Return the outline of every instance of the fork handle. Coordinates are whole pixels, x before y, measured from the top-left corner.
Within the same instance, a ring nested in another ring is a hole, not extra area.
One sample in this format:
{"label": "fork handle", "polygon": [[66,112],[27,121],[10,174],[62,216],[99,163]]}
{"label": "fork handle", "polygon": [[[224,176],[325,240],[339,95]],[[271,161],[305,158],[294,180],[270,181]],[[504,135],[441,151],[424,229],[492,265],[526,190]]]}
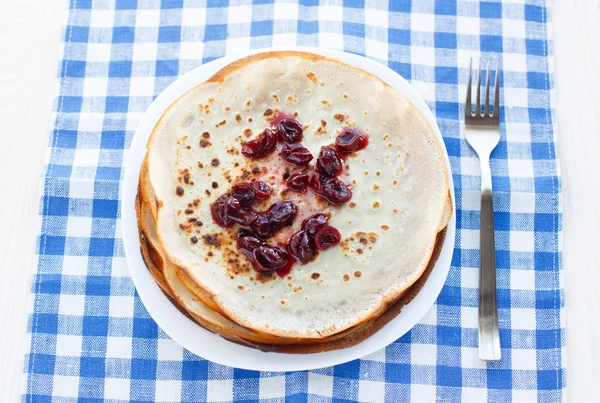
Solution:
{"label": "fork handle", "polygon": [[479,323],[479,359],[489,361],[500,360],[501,356],[498,321],[496,279],[495,247],[494,236],[494,219],[491,172],[489,162],[489,156],[482,159],[480,155],[481,169],[481,203],[480,226],[480,267],[479,290],[479,305],[478,309]]}

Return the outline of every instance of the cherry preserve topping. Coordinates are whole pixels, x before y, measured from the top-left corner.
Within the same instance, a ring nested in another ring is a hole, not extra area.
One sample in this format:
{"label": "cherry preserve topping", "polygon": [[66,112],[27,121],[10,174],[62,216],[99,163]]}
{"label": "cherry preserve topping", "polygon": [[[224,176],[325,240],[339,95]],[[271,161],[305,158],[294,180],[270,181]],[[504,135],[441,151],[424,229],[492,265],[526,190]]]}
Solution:
{"label": "cherry preserve topping", "polygon": [[254,233],[258,238],[266,240],[272,236],[274,231],[274,227],[267,213],[260,213],[257,217],[252,226]]}
{"label": "cherry preserve topping", "polygon": [[271,120],[271,125],[274,126],[275,126],[280,122],[285,119],[287,119],[296,120],[295,116],[289,114],[285,112],[281,111]]}
{"label": "cherry preserve topping", "polygon": [[325,179],[322,186],[322,193],[321,195],[331,203],[340,205],[346,203],[351,199],[352,195],[352,191],[349,185],[336,177]]}
{"label": "cherry preserve topping", "polygon": [[[237,236],[237,250],[245,255],[259,272],[276,272],[282,279],[290,272],[294,263],[307,264],[317,256],[319,250],[325,250],[335,246],[341,241],[341,235],[337,229],[327,224],[329,220],[330,214],[318,213],[304,219],[299,230],[293,233],[284,244],[273,245],[266,242],[282,228],[292,226],[298,212],[298,207],[294,202],[287,200],[274,202],[266,211],[258,211],[251,206],[254,202],[268,200],[274,191],[267,183],[260,181],[236,183],[228,193],[223,194],[211,204],[211,213],[214,221],[220,226],[227,228],[237,223],[242,227]],[[368,144],[368,136],[355,128],[343,128],[336,138],[334,145],[322,147],[316,160],[314,171],[309,165],[313,158],[311,152],[301,144],[304,127],[295,117],[284,112],[279,112],[271,121],[272,128],[266,128],[259,137],[244,144],[242,148],[242,155],[252,159],[258,159],[269,155],[275,151],[278,140],[283,143],[279,156],[289,164],[304,167],[302,172],[290,173],[287,168],[284,177],[287,188],[295,192],[306,192],[308,188],[334,205],[342,205],[352,198],[352,187],[338,177],[342,173],[345,155],[365,148]]]}
{"label": "cherry preserve topping", "polygon": [[336,176],[341,173],[343,165],[342,160],[338,152],[334,148],[327,146],[322,147],[316,162],[316,170],[322,175],[326,177],[332,177]]}
{"label": "cherry preserve topping", "polygon": [[250,141],[245,144],[242,148],[242,154],[247,157],[252,159],[256,159],[264,157],[268,155],[274,151],[276,146],[277,138],[275,133],[270,129],[265,129],[261,135],[256,139]]}
{"label": "cherry preserve topping", "polygon": [[314,258],[316,250],[315,249],[315,244],[313,239],[311,239],[305,231],[300,230],[294,233],[290,238],[287,245],[287,249],[290,254],[301,264],[305,264],[309,262]]}
{"label": "cherry preserve topping", "polygon": [[306,192],[309,182],[309,177],[307,174],[293,173],[286,182],[287,187],[291,190],[297,192]]}
{"label": "cherry preserve topping", "polygon": [[294,202],[288,201],[281,201],[273,204],[268,210],[267,214],[272,225],[276,227],[280,227],[291,226],[292,223],[297,214],[297,207]]}
{"label": "cherry preserve topping", "polygon": [[322,228],[316,233],[315,238],[315,243],[316,247],[320,250],[325,250],[334,246],[338,244],[341,239],[341,235],[337,229],[331,226],[327,225]]}
{"label": "cherry preserve topping", "polygon": [[272,189],[267,183],[260,181],[254,181],[256,182],[251,182],[253,187],[255,197],[259,200],[264,200],[268,199],[271,195],[272,193]]}
{"label": "cherry preserve topping", "polygon": [[328,222],[329,218],[326,214],[321,213],[317,213],[303,220],[302,225],[302,229],[306,232],[309,237],[314,238],[316,235],[317,231],[324,227],[327,222]]}
{"label": "cherry preserve topping", "polygon": [[338,205],[344,204],[350,200],[352,196],[352,191],[349,185],[336,177],[325,177],[318,173],[314,173],[310,180],[310,185],[313,192],[321,196],[331,203]]}
{"label": "cherry preserve topping", "polygon": [[253,253],[255,249],[263,244],[264,242],[257,238],[253,236],[249,235],[242,235],[238,234],[237,243],[237,249],[246,256],[249,260],[253,261]]}
{"label": "cherry preserve topping", "polygon": [[251,226],[257,218],[257,213],[251,208],[247,207],[243,207],[239,200],[234,197],[230,197],[225,204],[225,214],[233,221],[238,223],[243,226]]}
{"label": "cherry preserve topping", "polygon": [[299,144],[285,144],[282,149],[280,156],[287,162],[294,165],[299,166],[307,166],[313,158],[313,156],[308,149],[303,146]]}
{"label": "cherry preserve topping", "polygon": [[233,226],[234,222],[226,213],[226,204],[228,200],[232,197],[230,193],[225,193],[215,200],[211,205],[211,212],[213,219],[219,226],[224,227],[229,227]]}
{"label": "cherry preserve topping", "polygon": [[336,138],[335,143],[337,150],[341,153],[349,153],[363,149],[368,145],[368,136],[356,129],[346,127],[340,132]]}
{"label": "cherry preserve topping", "polygon": [[253,182],[245,182],[239,183],[233,186],[231,191],[231,195],[239,201],[242,206],[247,206],[251,204],[256,199],[260,200],[264,200],[270,197],[272,189],[269,185],[264,182],[260,181]]}
{"label": "cherry preserve topping", "polygon": [[301,141],[303,137],[303,128],[301,124],[295,119],[291,118],[284,118],[278,122],[275,126],[276,131],[280,139],[285,143],[297,143]]}
{"label": "cherry preserve topping", "polygon": [[281,247],[264,244],[254,249],[253,256],[254,264],[258,271],[273,271],[285,267],[289,262],[290,258],[286,250]]}
{"label": "cherry preserve topping", "polygon": [[231,195],[239,201],[242,206],[246,206],[252,203],[255,199],[255,195],[254,186],[250,183],[244,182],[246,183],[238,183],[232,187]]}

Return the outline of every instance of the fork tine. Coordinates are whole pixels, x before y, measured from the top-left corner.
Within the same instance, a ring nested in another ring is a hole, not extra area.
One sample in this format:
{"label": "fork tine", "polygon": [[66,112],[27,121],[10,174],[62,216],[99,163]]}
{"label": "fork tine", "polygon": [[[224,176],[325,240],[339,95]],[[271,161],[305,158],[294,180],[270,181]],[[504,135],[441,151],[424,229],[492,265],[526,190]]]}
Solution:
{"label": "fork tine", "polygon": [[499,119],[500,105],[499,98],[500,84],[499,79],[500,81],[500,61],[498,57],[496,60],[497,61],[496,66],[496,74],[494,86],[494,97],[493,112],[492,117],[498,117]]}
{"label": "fork tine", "polygon": [[479,67],[477,85],[476,103],[475,116],[482,116],[481,113],[481,59],[480,57],[479,63]]}
{"label": "fork tine", "polygon": [[485,100],[484,115],[485,116],[491,116],[490,113],[489,107],[490,93],[490,60],[488,59],[487,67],[486,80]]}
{"label": "fork tine", "polygon": [[469,71],[467,83],[467,91],[465,105],[465,117],[472,117],[472,104],[471,100],[472,80],[472,58],[470,58]]}

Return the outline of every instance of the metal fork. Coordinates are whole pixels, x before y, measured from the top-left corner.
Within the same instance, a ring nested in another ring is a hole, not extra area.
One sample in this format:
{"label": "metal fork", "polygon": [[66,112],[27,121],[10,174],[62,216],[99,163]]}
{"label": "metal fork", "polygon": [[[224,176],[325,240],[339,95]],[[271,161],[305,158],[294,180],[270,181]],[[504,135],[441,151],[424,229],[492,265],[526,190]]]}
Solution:
{"label": "metal fork", "polygon": [[499,59],[497,59],[494,89],[494,99],[493,110],[490,112],[490,64],[489,59],[487,65],[485,103],[482,113],[481,106],[481,60],[480,58],[477,86],[477,90],[475,110],[472,110],[471,96],[472,84],[472,59],[469,68],[469,75],[465,109],[465,135],[468,143],[478,155],[480,161],[481,177],[480,247],[479,305],[478,309],[479,325],[479,359],[488,361],[500,360],[501,356],[498,321],[496,279],[492,182],[489,158],[492,151],[497,145],[500,139],[499,120]]}

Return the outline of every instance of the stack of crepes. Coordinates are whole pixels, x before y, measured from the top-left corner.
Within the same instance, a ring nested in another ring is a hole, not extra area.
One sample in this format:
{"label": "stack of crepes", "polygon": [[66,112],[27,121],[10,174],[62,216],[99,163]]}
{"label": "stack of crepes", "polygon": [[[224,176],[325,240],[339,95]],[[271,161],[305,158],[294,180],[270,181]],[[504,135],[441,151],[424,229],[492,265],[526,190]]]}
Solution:
{"label": "stack of crepes", "polygon": [[[268,351],[307,353],[350,347],[370,336],[395,317],[423,286],[438,256],[452,210],[446,165],[437,138],[424,117],[405,97],[373,75],[332,59],[304,52],[266,52],[231,63],[207,81],[185,93],[165,111],[148,140],[146,157],[141,170],[136,205],[142,255],[148,268],[162,290],[179,309],[203,327],[231,341]],[[223,227],[210,211],[216,200],[238,183],[262,181],[273,190],[269,199],[254,201],[253,211],[263,212],[278,201],[289,200],[298,208],[292,224],[276,230],[266,243],[285,247],[293,233],[300,230],[303,220],[319,212],[328,215],[328,223],[338,229],[342,240],[333,247],[316,252],[312,261],[295,263],[285,273],[261,269],[236,247],[238,238],[253,230],[237,223]],[[300,168],[281,159],[281,143],[273,153],[252,160],[241,152],[245,144],[260,137],[283,114],[300,122],[303,129],[301,144],[315,157],[345,130],[356,129],[368,136],[367,148],[345,155],[340,179],[351,188],[351,199],[337,204],[308,190],[290,192],[285,181],[295,172],[313,176],[315,160]]]}

